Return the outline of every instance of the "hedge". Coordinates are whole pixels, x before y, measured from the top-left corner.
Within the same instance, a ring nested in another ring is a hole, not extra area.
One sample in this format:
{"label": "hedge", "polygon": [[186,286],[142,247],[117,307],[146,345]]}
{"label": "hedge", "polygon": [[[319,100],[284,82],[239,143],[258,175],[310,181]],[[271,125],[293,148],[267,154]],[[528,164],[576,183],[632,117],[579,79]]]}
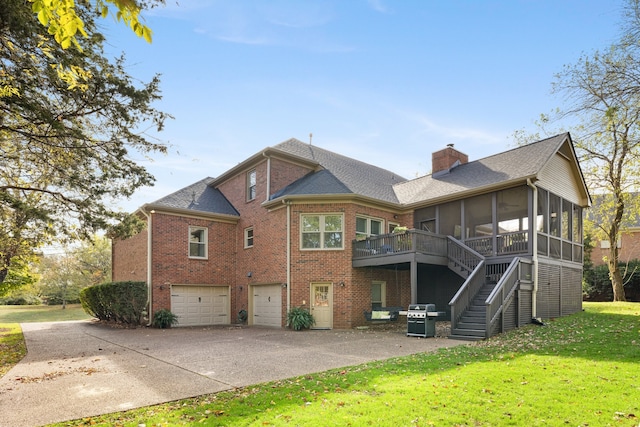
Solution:
{"label": "hedge", "polygon": [[80,299],[82,306],[86,313],[102,321],[113,322],[135,325],[138,325],[142,323],[147,302],[147,286],[145,282],[128,282],[112,282],[100,284],[82,289],[80,293]]}

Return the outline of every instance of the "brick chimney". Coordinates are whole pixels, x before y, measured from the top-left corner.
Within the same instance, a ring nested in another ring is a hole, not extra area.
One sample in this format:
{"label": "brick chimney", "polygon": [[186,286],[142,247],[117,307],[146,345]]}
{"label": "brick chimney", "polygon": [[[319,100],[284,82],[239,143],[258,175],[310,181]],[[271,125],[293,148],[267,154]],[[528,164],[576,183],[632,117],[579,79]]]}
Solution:
{"label": "brick chimney", "polygon": [[432,175],[438,175],[449,172],[451,168],[460,164],[468,163],[468,155],[454,149],[454,144],[447,144],[447,147],[432,154]]}

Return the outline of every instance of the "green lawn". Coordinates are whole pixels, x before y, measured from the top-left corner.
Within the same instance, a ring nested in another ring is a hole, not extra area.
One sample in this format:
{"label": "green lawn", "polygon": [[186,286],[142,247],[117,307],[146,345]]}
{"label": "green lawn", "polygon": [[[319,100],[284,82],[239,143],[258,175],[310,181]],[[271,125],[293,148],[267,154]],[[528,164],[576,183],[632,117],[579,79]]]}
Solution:
{"label": "green lawn", "polygon": [[95,425],[150,426],[197,425],[220,426],[464,426],[639,426],[640,419],[640,303],[584,303],[586,311],[550,322],[545,327],[528,325],[518,330],[470,345],[329,371],[146,408],[58,424],[62,426]]}
{"label": "green lawn", "polygon": [[60,304],[56,306],[36,305],[27,306],[7,305],[0,305],[0,323],[18,323],[41,322],[79,320],[88,319],[92,317],[85,313],[80,304],[69,304],[64,310]]}

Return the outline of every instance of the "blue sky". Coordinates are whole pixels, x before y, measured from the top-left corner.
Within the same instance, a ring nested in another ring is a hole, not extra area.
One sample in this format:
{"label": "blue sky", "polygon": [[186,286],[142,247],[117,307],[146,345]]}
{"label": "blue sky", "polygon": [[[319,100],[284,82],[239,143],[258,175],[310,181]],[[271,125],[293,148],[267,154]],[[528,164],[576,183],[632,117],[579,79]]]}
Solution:
{"label": "blue sky", "polygon": [[574,64],[582,54],[607,47],[618,38],[624,0],[432,0],[223,0],[167,0],[167,6],[145,13],[146,23],[154,30],[153,43],[149,45],[109,18],[104,22],[110,53],[125,52],[129,74],[146,82],[155,73],[161,74],[163,100],[156,106],[176,117],[167,123],[166,130],[154,136],[170,144],[169,155],[154,154],[153,162],[135,155],[157,178],[156,186],[139,190],[131,200],[118,202],[127,212],[206,177],[215,177],[264,148],[294,137],[307,143],[312,132],[313,144],[393,171],[409,179],[431,172],[431,153],[450,143],[474,160],[506,150],[514,145],[512,135],[517,129],[535,132],[534,121],[562,104],[562,98],[551,94],[551,83],[564,64]]}

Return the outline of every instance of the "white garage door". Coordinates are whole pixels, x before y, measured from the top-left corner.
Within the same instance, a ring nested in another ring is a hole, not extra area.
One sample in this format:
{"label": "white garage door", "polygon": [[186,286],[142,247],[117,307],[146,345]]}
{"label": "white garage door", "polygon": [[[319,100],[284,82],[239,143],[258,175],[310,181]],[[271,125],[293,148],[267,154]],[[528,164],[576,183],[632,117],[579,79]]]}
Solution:
{"label": "white garage door", "polygon": [[228,287],[197,286],[185,285],[172,285],[171,300],[171,310],[178,318],[178,326],[193,326],[227,324],[230,324]]}
{"label": "white garage door", "polygon": [[274,285],[256,285],[252,287],[253,297],[253,325],[276,327],[282,327],[282,288],[280,284]]}

